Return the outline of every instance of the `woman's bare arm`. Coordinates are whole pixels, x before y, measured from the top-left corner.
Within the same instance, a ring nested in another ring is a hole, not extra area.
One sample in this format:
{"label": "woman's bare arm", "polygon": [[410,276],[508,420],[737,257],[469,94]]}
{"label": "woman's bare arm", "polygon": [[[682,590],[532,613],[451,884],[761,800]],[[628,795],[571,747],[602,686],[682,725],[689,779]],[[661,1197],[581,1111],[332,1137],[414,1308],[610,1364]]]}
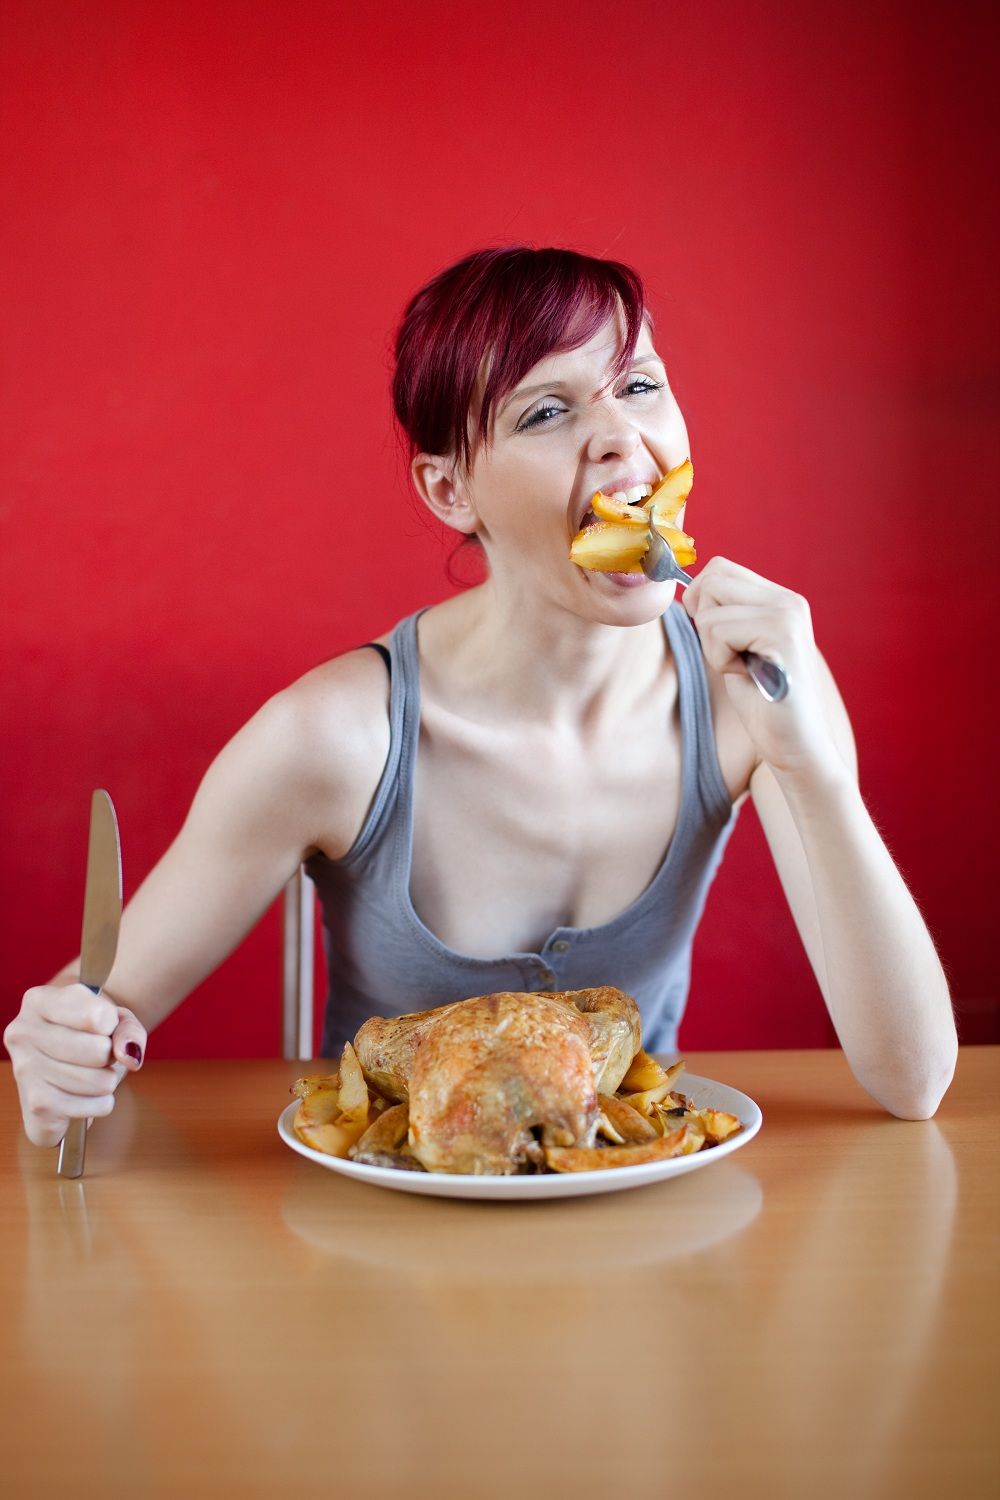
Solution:
{"label": "woman's bare arm", "polygon": [[758,765],[751,780],[752,797],[790,907],[848,1061],[862,1086],[890,1112],[905,1118],[927,1118],[934,1113],[954,1074],[957,1040],[947,981],[924,921],[867,810],[858,787],[852,737],[846,711],[831,677],[824,665],[825,698],[843,759],[843,775],[782,785],[767,764]]}
{"label": "woman's bare arm", "polygon": [[[305,857],[319,847],[334,856],[348,849],[365,815],[388,749],[384,667],[371,652],[355,652],[323,665],[265,703],[220,752],[204,776],[179,834],[130,900],[124,912],[116,960],[105,989],[110,999],[132,1010],[150,1030],[230,954],[257,923]],[[56,978],[76,979],[78,959]]]}
{"label": "woman's bare arm", "polygon": [[[696,622],[707,662],[722,674],[729,713],[747,735],[753,765],[749,787],[795,921],[853,1073],[870,1094],[890,1112],[906,1118],[927,1118],[935,1111],[954,1073],[957,1039],[947,982],[928,930],[861,798],[852,732],[840,694],[814,642],[808,605],[801,597],[723,558],[711,559],[686,594],[683,603]],[[737,652],[752,649],[781,662],[789,672],[792,690],[782,704],[765,703],[748,679]]]}
{"label": "woman's bare arm", "polygon": [[104,991],[96,996],[78,983],[78,960],[66,966],[52,982],[29,989],[3,1037],[13,1064],[27,1136],[38,1145],[52,1146],[62,1138],[71,1119],[105,1116],[114,1108],[114,1091],[123,1074],[140,1066],[149,1031],[228,955],[261,916],[303,858],[317,848],[335,857],[349,849],[365,816],[388,750],[387,686],[383,667],[370,652],[355,652],[319,668],[267,702],[220,753],[204,777],[180,833],[125,908],[115,963]]}

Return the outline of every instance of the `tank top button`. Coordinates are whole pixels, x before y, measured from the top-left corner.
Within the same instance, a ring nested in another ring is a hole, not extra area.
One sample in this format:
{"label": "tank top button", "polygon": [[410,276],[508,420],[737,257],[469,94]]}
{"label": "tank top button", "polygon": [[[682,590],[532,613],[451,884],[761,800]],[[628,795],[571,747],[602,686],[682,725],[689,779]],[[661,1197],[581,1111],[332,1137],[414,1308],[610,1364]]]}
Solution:
{"label": "tank top button", "polygon": [[554,971],[540,959],[536,957],[532,962],[532,972],[528,980],[527,988],[532,992],[554,991],[556,987],[556,981]]}

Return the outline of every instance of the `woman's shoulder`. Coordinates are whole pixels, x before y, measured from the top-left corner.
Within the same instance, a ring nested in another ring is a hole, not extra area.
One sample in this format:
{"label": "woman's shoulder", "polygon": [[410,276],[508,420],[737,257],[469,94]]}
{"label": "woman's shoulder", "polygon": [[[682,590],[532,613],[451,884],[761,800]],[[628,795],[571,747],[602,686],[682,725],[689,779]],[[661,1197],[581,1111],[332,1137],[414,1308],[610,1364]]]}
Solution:
{"label": "woman's shoulder", "polygon": [[[390,697],[390,675],[382,655],[368,646],[360,646],[320,663],[295,680],[276,696],[289,722],[289,731],[307,737],[311,745],[323,756],[334,745],[345,751],[350,745],[366,752],[388,732]],[[388,646],[390,632],[372,639]]]}
{"label": "woman's shoulder", "polygon": [[[354,843],[380,779],[390,748],[390,678],[380,652],[360,646],[316,665],[268,700],[258,713],[260,740],[269,742],[268,754],[283,761],[296,794],[308,808],[315,831],[313,846],[332,858],[339,858]],[[387,644],[388,635],[375,638]]]}
{"label": "woman's shoulder", "polygon": [[390,678],[382,654],[371,649],[371,644],[389,645],[391,631],[371,639],[373,643],[353,648],[320,663],[305,672],[277,694],[276,698],[286,705],[290,713],[303,715],[316,722],[314,726],[319,728],[331,712],[353,709],[363,717],[373,712],[388,711]]}

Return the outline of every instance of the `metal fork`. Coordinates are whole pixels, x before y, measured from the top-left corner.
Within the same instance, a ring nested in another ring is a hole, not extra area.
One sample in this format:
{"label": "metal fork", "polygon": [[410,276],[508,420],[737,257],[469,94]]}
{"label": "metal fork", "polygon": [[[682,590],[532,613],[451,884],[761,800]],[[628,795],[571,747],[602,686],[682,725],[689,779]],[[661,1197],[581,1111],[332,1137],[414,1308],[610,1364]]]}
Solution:
{"label": "metal fork", "polygon": [[[690,585],[694,580],[677,562],[669,546],[654,527],[649,527],[649,546],[641,560],[642,571],[653,581],[673,580],[684,586]],[[789,689],[789,678],[782,667],[755,652],[745,650],[738,653],[746,666],[747,672],[764,698],[770,702],[779,702],[787,696]]]}

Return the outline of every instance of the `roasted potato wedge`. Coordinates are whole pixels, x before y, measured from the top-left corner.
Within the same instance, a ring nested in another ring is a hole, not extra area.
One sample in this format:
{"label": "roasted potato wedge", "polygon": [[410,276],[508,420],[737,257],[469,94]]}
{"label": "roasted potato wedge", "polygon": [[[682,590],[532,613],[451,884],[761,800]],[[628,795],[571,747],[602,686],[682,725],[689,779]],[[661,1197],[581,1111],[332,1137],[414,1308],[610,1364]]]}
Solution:
{"label": "roasted potato wedge", "polygon": [[637,1165],[671,1158],[697,1150],[704,1143],[704,1135],[693,1131],[686,1122],[669,1136],[639,1144],[605,1148],[569,1147],[545,1147],[545,1157],[548,1167],[558,1172],[597,1170]]}
{"label": "roasted potato wedge", "polygon": [[413,1155],[408,1145],[409,1113],[407,1103],[399,1103],[391,1106],[378,1116],[348,1153],[353,1161],[366,1165],[421,1171],[425,1170],[422,1165]]}
{"label": "roasted potato wedge", "polygon": [[670,1097],[672,1083],[684,1066],[682,1061],[664,1072],[662,1081],[652,1087],[637,1093],[623,1093],[619,1091],[618,1097],[623,1099],[641,1114],[651,1116],[653,1106]]}
{"label": "roasted potato wedge", "polygon": [[684,1060],[679,1060],[665,1069],[658,1061],[649,1054],[640,1049],[617,1091],[619,1097],[641,1096],[665,1084],[669,1093],[686,1066]]}
{"label": "roasted potato wedge", "polygon": [[719,1144],[744,1128],[737,1116],[727,1112],[704,1108],[693,1112],[703,1127],[709,1144]]}
{"label": "roasted potato wedge", "polygon": [[306,1076],[298,1079],[291,1085],[290,1092],[300,1098],[306,1098],[310,1094],[320,1090],[339,1089],[339,1072],[328,1075],[318,1076]]}
{"label": "roasted potato wedge", "polygon": [[301,1100],[293,1121],[296,1133],[305,1144],[316,1150],[338,1157],[347,1157],[351,1146],[359,1139],[367,1125],[367,1120],[356,1122],[345,1122],[341,1107],[339,1091],[335,1089],[319,1089],[313,1091]]}
{"label": "roasted potato wedge", "polygon": [[655,1139],[658,1133],[653,1124],[625,1101],[613,1096],[598,1094],[598,1101],[601,1112],[601,1121],[597,1132],[618,1145],[634,1144]]}
{"label": "roasted potato wedge", "polygon": [[648,528],[650,518],[646,510],[640,505],[631,505],[626,502],[614,500],[599,490],[592,496],[591,507],[599,520],[625,525],[644,530]]}
{"label": "roasted potato wedge", "polygon": [[339,1093],[342,1123],[349,1126],[360,1125],[365,1128],[368,1122],[370,1104],[368,1086],[353,1046],[348,1041],[344,1047],[340,1067],[340,1088]]}
{"label": "roasted potato wedge", "polygon": [[619,1092],[623,1094],[632,1094],[653,1088],[666,1079],[666,1073],[661,1064],[641,1047],[634,1057],[619,1087]]}
{"label": "roasted potato wedge", "polygon": [[678,1108],[669,1097],[665,1100],[652,1105],[649,1119],[653,1126],[656,1134],[660,1136],[665,1136],[670,1134],[681,1126],[689,1118],[688,1111],[682,1106]]}
{"label": "roasted potato wedge", "polygon": [[654,489],[652,495],[643,502],[644,507],[655,520],[656,524],[674,522],[685,504],[693,484],[693,466],[689,457],[682,463],[669,471]]}
{"label": "roasted potato wedge", "polygon": [[678,564],[685,569],[690,566],[698,559],[693,537],[674,526],[654,520],[655,529],[670,548]]}
{"label": "roasted potato wedge", "polygon": [[356,1148],[352,1155],[356,1157],[359,1151],[371,1149],[385,1151],[396,1151],[407,1141],[409,1128],[409,1110],[407,1104],[400,1103],[391,1106],[382,1113],[372,1122],[359,1140]]}
{"label": "roasted potato wedge", "polygon": [[571,543],[570,560],[587,569],[605,571],[641,572],[641,558],[648,549],[648,526],[638,527],[622,522],[601,521],[577,532]]}

